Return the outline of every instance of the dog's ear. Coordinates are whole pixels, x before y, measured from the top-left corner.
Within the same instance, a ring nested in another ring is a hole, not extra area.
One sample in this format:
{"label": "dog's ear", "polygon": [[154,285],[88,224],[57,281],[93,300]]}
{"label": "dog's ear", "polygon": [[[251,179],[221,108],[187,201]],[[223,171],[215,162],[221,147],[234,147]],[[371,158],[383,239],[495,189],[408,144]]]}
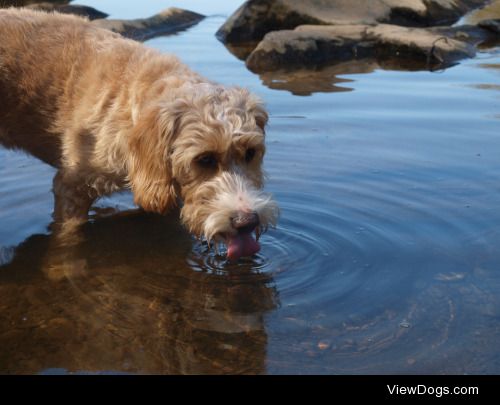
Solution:
{"label": "dog's ear", "polygon": [[178,130],[180,113],[178,109],[155,106],[149,108],[140,115],[134,125],[129,136],[128,143],[129,148],[128,177],[131,188],[134,195],[134,202],[145,210],[150,212],[165,213],[177,204],[176,188],[173,180],[169,154],[170,146],[175,138]]}

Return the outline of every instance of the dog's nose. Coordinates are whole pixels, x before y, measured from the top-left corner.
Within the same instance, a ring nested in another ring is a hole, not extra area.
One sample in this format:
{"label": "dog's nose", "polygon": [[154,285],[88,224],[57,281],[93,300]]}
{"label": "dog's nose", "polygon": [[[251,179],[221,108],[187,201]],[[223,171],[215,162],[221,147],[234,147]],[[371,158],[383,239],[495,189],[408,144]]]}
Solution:
{"label": "dog's nose", "polygon": [[256,212],[246,212],[240,211],[231,219],[232,226],[236,229],[241,232],[250,232],[254,230],[260,223],[259,217]]}

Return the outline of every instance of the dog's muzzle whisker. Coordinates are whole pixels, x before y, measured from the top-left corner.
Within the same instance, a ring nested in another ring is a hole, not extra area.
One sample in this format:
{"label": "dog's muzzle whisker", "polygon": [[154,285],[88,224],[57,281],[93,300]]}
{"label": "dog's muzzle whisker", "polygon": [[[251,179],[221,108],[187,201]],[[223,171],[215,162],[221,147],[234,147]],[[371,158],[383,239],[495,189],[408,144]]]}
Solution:
{"label": "dog's muzzle whisker", "polygon": [[261,234],[261,229],[262,228],[258,227],[256,228],[255,229],[256,241],[259,241]]}
{"label": "dog's muzzle whisker", "polygon": [[214,242],[214,249],[217,256],[220,256],[220,243],[218,242]]}

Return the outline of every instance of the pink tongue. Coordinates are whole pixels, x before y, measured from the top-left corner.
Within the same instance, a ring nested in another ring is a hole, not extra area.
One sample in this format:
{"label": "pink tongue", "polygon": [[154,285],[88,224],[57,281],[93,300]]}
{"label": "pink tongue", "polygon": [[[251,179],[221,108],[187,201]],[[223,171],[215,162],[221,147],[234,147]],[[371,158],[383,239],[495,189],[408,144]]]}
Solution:
{"label": "pink tongue", "polygon": [[260,246],[258,242],[254,239],[251,233],[244,233],[229,237],[227,244],[227,258],[231,260],[237,260],[243,256],[250,256],[256,253],[260,250]]}

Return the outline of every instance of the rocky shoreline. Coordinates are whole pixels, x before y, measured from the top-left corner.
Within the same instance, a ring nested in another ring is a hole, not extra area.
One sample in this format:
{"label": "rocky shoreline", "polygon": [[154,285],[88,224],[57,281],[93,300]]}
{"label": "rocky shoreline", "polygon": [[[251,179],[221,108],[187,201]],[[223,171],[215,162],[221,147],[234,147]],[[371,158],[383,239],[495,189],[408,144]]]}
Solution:
{"label": "rocky shoreline", "polygon": [[[243,60],[251,71],[258,74],[306,69],[318,69],[326,66],[358,61],[391,69],[416,70],[430,70],[446,68],[463,59],[475,56],[478,49],[494,46],[500,43],[500,19],[475,19],[472,24],[456,24],[467,13],[477,9],[480,17],[484,7],[492,2],[485,0],[248,0],[239,7],[218,30],[216,35],[234,55]],[[30,1],[6,0],[4,5],[24,6],[30,8],[85,16],[94,24],[121,34],[126,37],[141,41],[160,35],[172,34],[193,26],[206,17],[194,12],[172,7],[148,18],[127,20],[108,19],[106,14],[91,7],[71,4],[64,0],[38,3]],[[495,5],[500,7],[500,1],[494,1]]]}
{"label": "rocky shoreline", "polygon": [[272,72],[278,70],[312,68],[355,60],[371,59],[382,65],[391,65],[403,69],[438,69],[450,66],[462,59],[475,56],[478,46],[497,44],[500,39],[500,20],[483,20],[474,25],[452,26],[467,12],[488,5],[488,1],[476,0],[314,0],[248,0],[221,26],[216,35],[235,54],[246,61],[247,68],[256,73]]}

